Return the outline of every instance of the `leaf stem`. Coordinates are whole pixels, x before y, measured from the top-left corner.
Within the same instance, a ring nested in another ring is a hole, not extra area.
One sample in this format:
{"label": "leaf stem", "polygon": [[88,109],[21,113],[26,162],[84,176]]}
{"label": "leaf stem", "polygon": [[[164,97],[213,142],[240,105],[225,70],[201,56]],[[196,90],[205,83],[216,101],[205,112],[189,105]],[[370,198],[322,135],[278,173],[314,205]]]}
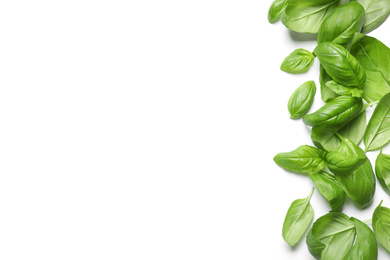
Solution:
{"label": "leaf stem", "polygon": [[315,189],[313,186],[312,189],[308,197],[309,202],[310,201]]}
{"label": "leaf stem", "polygon": [[366,223],[371,223],[372,222],[372,218],[362,221],[363,223],[368,224]]}

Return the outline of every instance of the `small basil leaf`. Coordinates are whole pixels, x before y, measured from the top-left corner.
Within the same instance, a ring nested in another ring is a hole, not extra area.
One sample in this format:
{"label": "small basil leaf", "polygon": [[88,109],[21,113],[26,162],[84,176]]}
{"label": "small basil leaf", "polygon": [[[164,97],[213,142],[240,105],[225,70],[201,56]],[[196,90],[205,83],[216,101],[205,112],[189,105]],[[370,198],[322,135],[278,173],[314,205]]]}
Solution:
{"label": "small basil leaf", "polygon": [[331,207],[334,211],[340,211],[344,205],[345,197],[345,193],[338,183],[334,176],[324,171],[318,172],[311,172],[309,175],[311,179],[319,191],[326,199],[329,203]]}
{"label": "small basil leaf", "polygon": [[351,120],[361,111],[363,104],[361,99],[347,96],[340,96],[327,103],[321,108],[314,113],[303,116],[303,120],[306,125],[313,126],[332,126],[337,125],[348,122]]}
{"label": "small basil leaf", "polygon": [[285,72],[297,74],[307,72],[313,63],[314,59],[314,55],[309,51],[304,49],[296,49],[290,54],[285,58],[281,65],[280,69]]}
{"label": "small basil leaf", "polygon": [[378,248],[376,239],[375,235],[371,229],[364,223],[357,219],[352,217],[351,219],[354,223],[356,232],[356,238],[354,244],[348,254],[345,258],[345,260],[376,260],[378,257]]}
{"label": "small basil leaf", "polygon": [[278,21],[280,18],[289,2],[289,0],[275,0],[272,4],[269,9],[268,16],[268,20],[270,23],[274,23]]}
{"label": "small basil leaf", "polygon": [[300,118],[307,113],[307,112],[310,108],[313,102],[316,91],[316,86],[314,82],[315,81],[308,81],[303,84],[296,90],[294,92],[290,98],[288,102],[288,109],[290,113],[292,119],[295,119]]}
{"label": "small basil leaf", "polygon": [[381,207],[382,201],[377,208],[375,210],[373,214],[372,223],[373,229],[376,236],[377,240],[386,250],[390,252],[390,209],[386,207]]}
{"label": "small basil leaf", "polygon": [[366,79],[366,75],[362,67],[358,61],[349,53],[347,49],[340,45],[330,42],[323,42],[318,45],[314,51],[314,53],[319,59],[321,64],[329,75],[335,81],[338,83],[348,87],[351,86],[355,86],[362,87]]}
{"label": "small basil leaf", "polygon": [[343,5],[339,6],[330,13],[324,20],[319,29],[318,34],[318,43],[327,42],[333,42],[341,45],[345,45],[349,43],[352,39],[356,32],[360,32],[363,26],[365,19],[365,12],[363,7],[359,3],[355,2],[350,2]]}
{"label": "small basil leaf", "polygon": [[353,87],[347,87],[340,84],[334,81],[328,81],[326,84],[328,88],[335,92],[336,93],[343,96],[362,97],[363,93],[363,90]]}
{"label": "small basil leaf", "polygon": [[367,151],[371,151],[376,150],[382,147],[387,144],[390,140],[390,93],[388,93],[380,100],[378,104],[373,113],[373,114],[368,123],[363,140]]}
{"label": "small basil leaf", "polygon": [[298,32],[305,33],[317,33],[320,26],[326,16],[336,8],[339,3],[339,0],[315,0],[317,1],[309,0],[291,0],[287,6],[285,12],[282,16],[281,20],[284,25],[291,30]]}
{"label": "small basil leaf", "polygon": [[320,74],[319,79],[321,87],[321,98],[324,102],[328,102],[332,100],[338,96],[338,94],[331,90],[326,84],[328,81],[332,80],[332,79],[323,67],[323,66],[320,65]]}
{"label": "small basil leaf", "polygon": [[308,247],[309,252],[317,259],[320,260],[322,251],[325,249],[325,245],[318,241],[314,236],[312,232],[312,229],[314,228],[311,228],[308,233],[306,237],[306,243]]}
{"label": "small basil leaf", "polygon": [[372,101],[380,100],[386,93],[390,92],[390,49],[380,41],[372,37],[367,36],[363,34],[357,33],[352,42],[350,52],[359,62],[365,70],[367,79],[363,87],[364,95],[364,99]]}
{"label": "small basil leaf", "polygon": [[384,154],[382,152],[382,148],[377,158],[375,164],[375,172],[380,184],[381,184],[382,188],[390,195],[390,155]]}
{"label": "small basil leaf", "polygon": [[315,239],[320,243],[324,244],[325,248],[321,252],[321,260],[343,260],[347,255],[352,247],[355,240],[356,232],[354,221],[350,220],[348,216],[342,213],[338,212],[331,212],[319,218],[313,225],[312,229],[312,233]]}
{"label": "small basil leaf", "polygon": [[287,170],[298,172],[306,172],[306,173],[319,171],[325,167],[325,163],[323,159],[323,152],[315,147],[304,145],[299,147],[295,150],[290,152],[277,154],[274,158],[274,161],[280,166]]}
{"label": "small basil leaf", "polygon": [[334,151],[330,151],[332,152],[328,152],[325,156],[325,161],[328,168],[332,173],[337,174],[348,174],[352,172],[358,168],[367,160],[367,156],[361,157],[358,155],[348,155],[340,152]]}
{"label": "small basil leaf", "polygon": [[291,246],[296,245],[301,239],[310,225],[313,219],[314,215],[314,211],[310,203],[311,197],[314,191],[313,187],[312,190],[308,197],[304,198],[305,199],[300,199],[293,201],[286,215],[283,226],[282,234],[285,241]]}
{"label": "small basil leaf", "polygon": [[362,33],[367,33],[377,28],[386,20],[389,15],[390,11],[390,0],[355,0],[359,3],[364,7],[366,13],[366,17],[364,26],[362,30]]}

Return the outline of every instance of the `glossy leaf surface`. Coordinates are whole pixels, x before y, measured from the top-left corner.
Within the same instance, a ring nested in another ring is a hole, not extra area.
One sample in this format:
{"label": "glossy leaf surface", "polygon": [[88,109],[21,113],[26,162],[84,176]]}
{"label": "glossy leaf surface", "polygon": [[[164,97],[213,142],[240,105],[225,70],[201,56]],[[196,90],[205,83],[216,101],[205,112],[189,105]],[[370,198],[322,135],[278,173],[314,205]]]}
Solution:
{"label": "glossy leaf surface", "polygon": [[349,252],[345,258],[345,260],[374,260],[378,259],[378,248],[377,243],[374,232],[364,223],[357,219],[352,217],[351,220],[354,222],[356,234],[356,238],[354,244]]}
{"label": "glossy leaf surface", "polygon": [[360,89],[356,87],[347,87],[337,83],[338,82],[336,82],[332,80],[326,83],[326,86],[331,90],[337,94],[343,96],[362,97],[363,95],[363,90]]}
{"label": "glossy leaf surface", "polygon": [[364,7],[366,13],[366,17],[364,26],[362,30],[362,33],[367,33],[379,27],[386,19],[389,15],[390,11],[390,0],[355,0],[359,3]]}
{"label": "glossy leaf surface", "polygon": [[285,58],[281,65],[280,69],[283,71],[290,73],[297,74],[307,72],[309,68],[310,68],[314,61],[314,57],[312,53],[310,51],[303,49],[296,49],[290,54]]}
{"label": "glossy leaf surface", "polygon": [[377,240],[386,250],[390,252],[390,209],[386,207],[381,207],[382,201],[379,206],[375,209],[374,214],[373,212],[372,224]]}
{"label": "glossy leaf surface", "polygon": [[303,84],[296,90],[294,92],[290,98],[288,102],[288,109],[290,113],[292,119],[295,119],[300,118],[307,113],[307,112],[310,108],[313,102],[316,91],[316,86],[314,82],[315,81],[308,81]]}
{"label": "glossy leaf surface", "polygon": [[390,195],[390,155],[384,154],[383,153],[381,149],[380,153],[377,158],[375,164],[375,172],[380,184],[381,184],[382,188]]}
{"label": "glossy leaf surface", "polygon": [[332,80],[332,79],[328,74],[324,68],[320,64],[320,74],[319,78],[321,90],[321,98],[324,102],[328,102],[332,100],[338,96],[338,94],[331,90],[326,84],[328,81]]}
{"label": "glossy leaf surface", "polygon": [[332,151],[325,154],[325,161],[328,168],[332,173],[337,174],[349,174],[354,171],[358,168],[367,160],[367,156],[359,156],[359,154],[353,154],[353,155],[340,152],[336,151]]}
{"label": "glossy leaf surface", "polygon": [[272,4],[269,9],[268,16],[268,20],[270,23],[274,23],[278,21],[280,18],[289,2],[289,0],[275,0]]}

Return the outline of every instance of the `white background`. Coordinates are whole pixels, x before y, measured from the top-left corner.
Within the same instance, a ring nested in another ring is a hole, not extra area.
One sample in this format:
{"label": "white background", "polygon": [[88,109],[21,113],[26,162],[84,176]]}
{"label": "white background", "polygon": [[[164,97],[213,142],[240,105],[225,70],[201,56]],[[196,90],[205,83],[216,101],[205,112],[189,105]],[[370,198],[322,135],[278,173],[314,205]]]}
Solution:
{"label": "white background", "polygon": [[[272,25],[267,22],[267,14],[271,1],[187,0],[162,0],[124,1],[115,0],[21,1],[1,1],[0,10],[0,258],[5,260],[116,259],[152,260],[157,259],[225,259],[312,259],[303,241],[293,250],[282,240],[281,231],[285,213],[293,200],[307,196],[313,185],[308,177],[289,173],[278,167],[271,159],[278,153],[292,150],[303,144],[311,144],[310,131],[301,121],[288,119],[287,102],[294,89],[307,80],[318,80],[318,60],[307,74],[290,75],[278,70],[282,60],[296,48],[315,49],[315,38],[291,33],[280,23]],[[367,210],[359,210],[348,200],[344,212],[363,220],[370,218],[375,207],[384,199],[384,206],[390,206],[390,200],[378,184],[374,202]],[[312,199],[316,219],[331,209],[316,190]],[[390,46],[390,21],[372,34]],[[319,84],[312,112],[321,106]],[[390,256],[380,248],[380,260]],[[369,153],[373,163],[377,153]]]}

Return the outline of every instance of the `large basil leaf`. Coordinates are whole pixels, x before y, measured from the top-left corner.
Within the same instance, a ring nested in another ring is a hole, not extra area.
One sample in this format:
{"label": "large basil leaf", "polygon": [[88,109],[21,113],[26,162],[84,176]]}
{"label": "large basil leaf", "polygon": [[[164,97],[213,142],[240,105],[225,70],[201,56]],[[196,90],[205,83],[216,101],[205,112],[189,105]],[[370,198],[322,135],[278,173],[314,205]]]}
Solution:
{"label": "large basil leaf", "polygon": [[268,20],[270,23],[274,23],[278,21],[283,13],[286,7],[290,0],[275,0],[270,7],[268,14]]}
{"label": "large basil leaf", "polygon": [[364,26],[362,30],[363,33],[367,33],[379,27],[386,19],[389,15],[390,11],[390,0],[355,0],[358,2],[364,7],[366,13],[366,17]]}
{"label": "large basil leaf", "polygon": [[353,39],[350,51],[353,56],[360,62],[366,73],[367,79],[363,87],[364,93],[364,97],[366,100],[375,101],[380,100],[386,93],[390,92],[390,49],[380,41],[372,37],[367,36],[363,34],[357,33]]}
{"label": "large basil leaf", "polygon": [[341,143],[340,139],[335,132],[339,133],[340,135],[350,140],[357,145],[362,141],[366,127],[366,114],[365,109],[356,116],[356,117],[346,124],[342,124],[337,126],[331,127],[313,127],[311,131],[311,138],[314,144],[319,148],[328,151],[337,151]]}
{"label": "large basil leaf", "polygon": [[383,155],[382,148],[377,158],[375,164],[375,172],[380,184],[381,184],[382,188],[390,195],[390,155],[384,154]]}
{"label": "large basil leaf", "polygon": [[290,54],[285,58],[281,65],[280,69],[283,71],[290,73],[297,74],[307,72],[309,68],[310,68],[314,61],[314,56],[310,51],[303,49],[296,49]]}
{"label": "large basil leaf", "polygon": [[320,192],[326,199],[329,203],[331,207],[334,211],[340,211],[344,205],[345,197],[345,193],[338,183],[334,176],[324,171],[318,172],[311,172],[309,175],[311,179],[317,188]]}
{"label": "large basil leaf", "polygon": [[315,48],[314,53],[319,59],[321,64],[329,75],[335,81],[338,83],[348,87],[353,86],[363,87],[363,85],[366,79],[366,75],[363,69],[358,60],[349,53],[347,49],[340,45],[330,42],[322,42]]}
{"label": "large basil leaf", "polygon": [[345,260],[376,260],[378,257],[378,248],[377,243],[374,232],[365,224],[359,220],[355,218],[351,217],[351,219],[354,223],[356,232],[356,238],[353,246],[345,258]]}
{"label": "large basil leaf", "polygon": [[335,174],[349,174],[360,167],[367,159],[367,157],[366,156],[362,156],[358,154],[351,155],[336,151],[332,151],[327,153],[326,152],[325,159],[326,165],[331,172]]}
{"label": "large basil leaf", "polygon": [[291,246],[296,245],[301,239],[306,231],[309,227],[313,219],[314,215],[314,211],[310,203],[311,197],[314,191],[314,187],[309,195],[309,196],[303,199],[300,199],[293,201],[286,215],[283,226],[282,234],[285,241]]}
{"label": "large basil leaf", "polygon": [[348,122],[353,118],[361,111],[363,104],[361,99],[347,96],[340,96],[327,103],[322,107],[314,113],[303,116],[303,120],[306,125],[313,126],[332,126],[337,125]]}
{"label": "large basil leaf", "polygon": [[332,79],[328,74],[324,68],[320,64],[320,73],[319,78],[321,89],[321,98],[324,102],[328,102],[332,100],[338,96],[338,94],[337,94],[329,88],[326,84],[328,81],[332,80]]}
{"label": "large basil leaf", "polygon": [[355,2],[350,2],[346,4],[341,6],[340,6],[333,10],[324,20],[319,29],[318,34],[318,43],[327,42],[333,42],[341,45],[345,45],[349,43],[352,39],[356,32],[360,32],[363,26],[365,19],[365,12],[363,7],[359,3]]}
{"label": "large basil leaf", "polygon": [[343,260],[348,254],[352,247],[355,240],[356,234],[356,230],[354,221],[350,219],[347,215],[339,212],[331,212],[319,218],[313,225],[312,230],[312,234],[317,243],[315,244],[319,245],[320,243],[326,246],[321,252],[321,260]]}
{"label": "large basil leaf", "polygon": [[337,94],[340,95],[344,96],[361,97],[363,96],[363,90],[360,89],[356,87],[346,87],[332,80],[326,83],[326,86],[331,90]]}
{"label": "large basil leaf", "polygon": [[290,152],[282,153],[277,154],[274,158],[274,161],[280,166],[287,170],[298,172],[304,172],[306,173],[319,171],[325,167],[325,163],[323,159],[323,152],[320,150],[314,147],[306,145],[302,145],[295,150]]}
{"label": "large basil leaf", "polygon": [[288,109],[290,113],[292,119],[295,119],[300,118],[307,113],[307,112],[310,108],[313,102],[316,91],[316,86],[314,82],[315,81],[308,81],[303,84],[296,90],[294,92],[290,98],[288,102]]}
{"label": "large basil leaf", "polygon": [[387,144],[390,140],[390,93],[388,93],[380,100],[378,104],[373,113],[373,114],[368,123],[363,140],[367,151],[371,151],[376,150],[382,147]]}
{"label": "large basil leaf", "polygon": [[284,25],[291,30],[298,32],[305,33],[317,33],[320,26],[323,21],[327,15],[335,9],[339,3],[339,0],[315,0],[317,1],[309,0],[291,0],[287,6],[283,15],[281,19]]}
{"label": "large basil leaf", "polygon": [[382,201],[377,208],[375,210],[373,214],[372,223],[373,229],[375,233],[377,240],[386,250],[390,252],[390,209],[386,207],[381,207]]}

